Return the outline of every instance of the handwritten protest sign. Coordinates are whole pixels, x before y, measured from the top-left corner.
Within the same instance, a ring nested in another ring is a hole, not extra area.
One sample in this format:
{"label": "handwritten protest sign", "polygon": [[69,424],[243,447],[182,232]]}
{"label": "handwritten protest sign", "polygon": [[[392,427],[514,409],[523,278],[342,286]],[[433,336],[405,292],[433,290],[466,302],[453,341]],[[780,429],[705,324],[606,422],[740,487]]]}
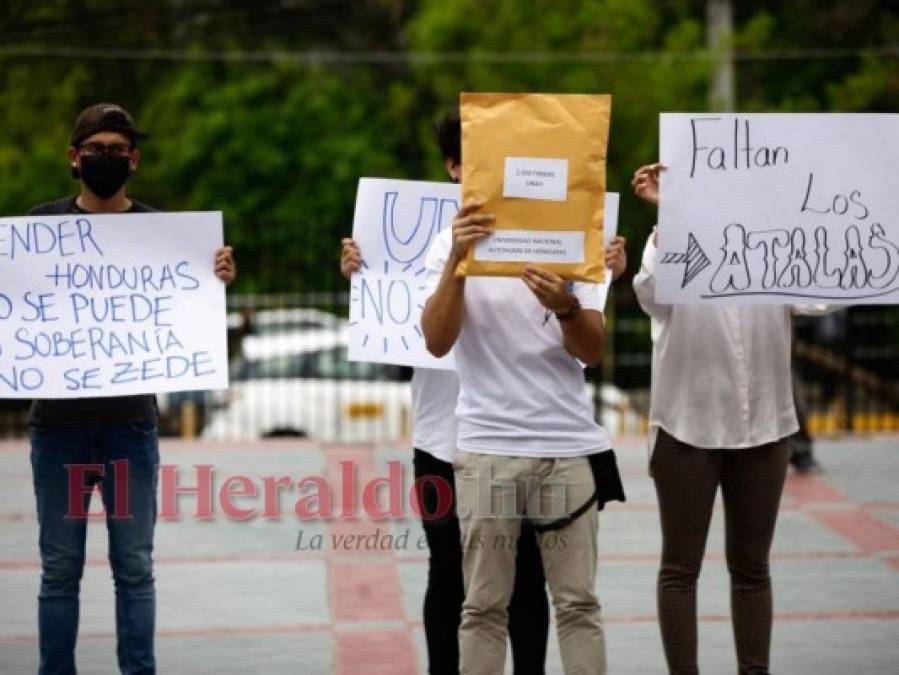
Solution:
{"label": "handwritten protest sign", "polygon": [[155,392],[225,388],[227,384],[224,286],[213,274],[213,253],[222,243],[222,214],[217,213],[162,213],[79,215],[52,215],[0,218],[0,398],[68,398],[128,395]]}
{"label": "handwritten protest sign", "polygon": [[426,349],[419,321],[425,300],[425,261],[431,242],[441,230],[451,227],[452,221],[460,206],[461,190],[458,184],[369,178],[362,178],[359,184],[352,232],[364,262],[361,270],[353,276],[351,284],[348,358],[352,360],[381,362],[418,367],[445,369],[454,369],[452,355],[437,360]]}
{"label": "handwritten protest sign", "polygon": [[[440,359],[434,358],[425,347],[420,325],[421,313],[425,302],[424,265],[428,249],[437,233],[450,227],[461,203],[461,189],[459,184],[368,178],[359,181],[353,229],[353,235],[365,263],[351,281],[348,356],[349,360],[380,362],[417,367],[444,369],[455,369],[452,353]],[[617,229],[618,195],[610,192],[606,196],[604,238],[607,244],[613,239]],[[603,292],[608,293],[608,281],[603,286]]]}
{"label": "handwritten protest sign", "polygon": [[661,174],[657,300],[672,303],[718,302],[867,304],[899,302],[899,195],[894,177],[899,169],[899,115],[847,114],[702,114],[662,114],[660,121],[661,162],[668,168]]}

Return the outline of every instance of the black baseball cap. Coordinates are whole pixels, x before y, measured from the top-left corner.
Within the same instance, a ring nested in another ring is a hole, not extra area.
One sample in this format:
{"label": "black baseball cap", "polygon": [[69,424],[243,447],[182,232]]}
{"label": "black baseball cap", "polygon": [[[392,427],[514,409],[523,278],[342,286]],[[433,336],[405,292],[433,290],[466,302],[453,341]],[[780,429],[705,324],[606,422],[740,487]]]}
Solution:
{"label": "black baseball cap", "polygon": [[91,106],[82,111],[76,119],[71,138],[71,145],[76,148],[83,139],[100,132],[107,131],[120,133],[126,136],[134,143],[137,139],[148,138],[149,135],[140,131],[136,128],[132,117],[126,110],[117,104],[107,103],[100,103]]}

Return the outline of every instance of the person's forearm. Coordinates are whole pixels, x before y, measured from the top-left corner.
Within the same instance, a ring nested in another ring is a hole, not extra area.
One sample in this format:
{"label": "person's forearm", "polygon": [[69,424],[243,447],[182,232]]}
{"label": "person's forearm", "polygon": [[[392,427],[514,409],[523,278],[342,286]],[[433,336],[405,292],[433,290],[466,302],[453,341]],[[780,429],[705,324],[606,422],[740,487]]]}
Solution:
{"label": "person's forearm", "polygon": [[427,302],[423,311],[421,321],[427,349],[433,355],[439,358],[444,356],[452,349],[460,332],[464,313],[464,299],[465,277],[457,277],[454,272],[458,261],[452,256],[447,262],[436,290]]}
{"label": "person's forearm", "polygon": [[595,366],[600,363],[604,348],[605,331],[603,318],[601,312],[594,310],[582,310],[569,320],[560,322],[562,329],[564,345],[568,352],[589,366]]}

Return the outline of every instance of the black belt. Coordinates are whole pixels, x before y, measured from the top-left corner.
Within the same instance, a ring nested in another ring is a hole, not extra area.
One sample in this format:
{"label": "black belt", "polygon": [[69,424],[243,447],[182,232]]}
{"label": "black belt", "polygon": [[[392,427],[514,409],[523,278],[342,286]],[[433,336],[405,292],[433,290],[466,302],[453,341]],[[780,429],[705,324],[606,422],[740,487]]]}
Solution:
{"label": "black belt", "polygon": [[595,485],[595,490],[592,496],[582,505],[572,513],[562,518],[546,523],[541,524],[533,523],[533,528],[538,533],[562,529],[573,522],[596,504],[598,510],[602,511],[606,502],[613,501],[625,502],[626,498],[617,465],[614,450],[607,450],[587,455]]}

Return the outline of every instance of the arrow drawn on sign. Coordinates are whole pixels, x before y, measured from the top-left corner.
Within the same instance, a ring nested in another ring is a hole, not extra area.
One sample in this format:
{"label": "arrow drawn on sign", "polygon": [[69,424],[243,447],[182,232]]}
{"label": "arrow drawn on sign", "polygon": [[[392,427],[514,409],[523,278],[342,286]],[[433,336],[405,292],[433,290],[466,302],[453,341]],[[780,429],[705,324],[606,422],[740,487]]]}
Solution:
{"label": "arrow drawn on sign", "polygon": [[682,253],[676,252],[668,252],[664,254],[660,264],[685,264],[684,273],[681,289],[685,287],[708,266],[711,265],[711,261],[705,253],[692,233],[688,233],[688,245],[686,251]]}

